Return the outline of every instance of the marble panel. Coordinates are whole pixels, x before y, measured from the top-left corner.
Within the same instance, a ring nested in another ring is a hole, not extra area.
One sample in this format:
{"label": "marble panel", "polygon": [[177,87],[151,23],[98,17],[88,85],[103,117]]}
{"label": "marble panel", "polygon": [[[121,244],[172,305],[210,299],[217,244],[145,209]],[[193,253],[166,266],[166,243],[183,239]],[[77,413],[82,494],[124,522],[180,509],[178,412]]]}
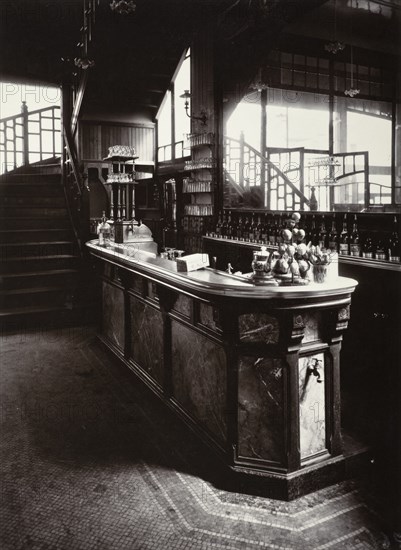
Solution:
{"label": "marble panel", "polygon": [[134,361],[156,381],[161,387],[163,384],[163,320],[161,312],[150,305],[143,302],[131,296],[130,301],[131,329],[131,354]]}
{"label": "marble panel", "polygon": [[132,290],[138,294],[142,295],[143,293],[143,284],[144,280],[141,276],[132,274],[130,276],[130,286]]}
{"label": "marble panel", "polygon": [[103,333],[112,343],[123,351],[124,347],[124,295],[123,290],[104,281],[102,288],[102,321]]}
{"label": "marble panel", "polygon": [[188,297],[182,294],[179,294],[175,303],[173,307],[174,310],[179,313],[189,318],[190,318],[191,314],[191,298]]}
{"label": "marble panel", "polygon": [[321,335],[321,312],[316,311],[314,312],[306,312],[303,314],[304,330],[304,334],[303,343],[313,342],[320,339]]}
{"label": "marble panel", "polygon": [[282,463],[284,455],[284,411],[283,400],[284,396],[283,381],[283,363],[281,359],[271,358],[259,358],[248,356],[240,356],[239,360],[238,383],[238,450],[240,456],[265,460]]}
{"label": "marble panel", "polygon": [[184,326],[176,321],[172,320],[172,363],[173,395],[185,410],[197,421],[211,432],[219,442],[224,443],[227,437],[226,408],[227,393],[226,388],[226,358],[224,349],[207,338]]}
{"label": "marble panel", "polygon": [[301,458],[310,457],[326,449],[326,441],[325,400],[324,359],[324,353],[319,353],[309,356],[300,358],[298,363],[299,373],[300,426],[300,448]]}
{"label": "marble panel", "polygon": [[153,281],[148,281],[148,296],[149,298],[154,300],[158,300],[157,287],[156,283],[152,282]]}
{"label": "marble panel", "polygon": [[247,313],[239,316],[239,337],[241,342],[260,342],[270,344],[274,344],[278,342],[279,334],[279,325],[278,320],[274,317],[264,313]]}
{"label": "marble panel", "polygon": [[199,312],[200,319],[200,323],[205,326],[212,330],[216,331],[220,329],[217,323],[216,313],[218,316],[218,311],[214,311],[213,306],[201,302]]}

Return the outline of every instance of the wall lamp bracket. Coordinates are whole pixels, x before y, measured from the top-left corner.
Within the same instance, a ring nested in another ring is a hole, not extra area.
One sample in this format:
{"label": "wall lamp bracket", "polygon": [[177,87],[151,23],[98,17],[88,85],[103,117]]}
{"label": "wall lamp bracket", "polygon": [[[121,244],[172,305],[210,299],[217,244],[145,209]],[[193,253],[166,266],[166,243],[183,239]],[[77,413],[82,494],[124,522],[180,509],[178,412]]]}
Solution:
{"label": "wall lamp bracket", "polygon": [[189,90],[185,90],[183,94],[180,95],[180,98],[184,98],[185,100],[184,106],[185,110],[187,116],[193,120],[198,120],[202,123],[201,124],[205,126],[207,122],[207,115],[205,111],[201,109],[200,116],[195,116],[190,114],[189,111],[189,99],[191,98],[191,94]]}

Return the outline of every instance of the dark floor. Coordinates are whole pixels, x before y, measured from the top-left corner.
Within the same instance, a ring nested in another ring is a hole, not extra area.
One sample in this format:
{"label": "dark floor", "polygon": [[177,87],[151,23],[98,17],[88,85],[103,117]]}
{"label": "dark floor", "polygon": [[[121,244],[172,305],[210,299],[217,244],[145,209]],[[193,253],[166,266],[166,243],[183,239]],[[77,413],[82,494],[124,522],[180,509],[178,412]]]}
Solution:
{"label": "dark floor", "polygon": [[202,452],[188,433],[137,387],[129,385],[97,342],[91,328],[81,328],[46,331],[39,329],[17,335],[4,335],[0,338],[1,352],[0,390],[1,418],[1,549],[79,550],[94,549],[284,549],[371,549],[392,548],[390,538],[382,531],[385,521],[372,508],[371,501],[357,481],[346,481],[289,503],[223,491],[211,482],[213,473]]}

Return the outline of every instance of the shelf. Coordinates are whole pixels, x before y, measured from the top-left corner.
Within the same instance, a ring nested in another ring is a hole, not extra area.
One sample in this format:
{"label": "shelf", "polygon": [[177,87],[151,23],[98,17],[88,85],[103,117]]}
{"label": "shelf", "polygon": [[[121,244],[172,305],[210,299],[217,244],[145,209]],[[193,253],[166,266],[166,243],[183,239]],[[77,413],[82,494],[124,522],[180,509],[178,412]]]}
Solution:
{"label": "shelf", "polygon": [[203,133],[199,133],[187,134],[186,139],[184,146],[185,149],[190,149],[203,146],[210,146],[215,144],[215,134],[211,132],[207,132]]}
{"label": "shelf", "polygon": [[204,193],[208,192],[208,193],[212,192],[213,188],[213,183],[210,181],[195,181],[188,178],[184,178],[183,183],[183,193]]}
{"label": "shelf", "polygon": [[185,205],[184,208],[184,215],[189,216],[209,216],[213,215],[214,211],[213,205],[209,204],[199,205],[193,204],[189,204],[191,205]]}
{"label": "shelf", "polygon": [[[363,257],[356,257],[345,255],[339,255],[339,262],[344,264],[357,265],[363,267],[381,269],[401,273],[401,263],[380,260],[361,258]],[[252,248],[264,246],[267,248],[272,250],[277,248],[275,245],[258,243],[246,241],[240,241],[232,239],[220,238],[219,237],[203,236],[203,239],[219,243],[224,243],[236,245],[248,248]]]}
{"label": "shelf", "polygon": [[216,162],[214,159],[210,159],[206,158],[207,159],[191,160],[185,161],[184,168],[185,171],[196,171],[205,169],[207,170],[211,170],[215,168],[216,166]]}

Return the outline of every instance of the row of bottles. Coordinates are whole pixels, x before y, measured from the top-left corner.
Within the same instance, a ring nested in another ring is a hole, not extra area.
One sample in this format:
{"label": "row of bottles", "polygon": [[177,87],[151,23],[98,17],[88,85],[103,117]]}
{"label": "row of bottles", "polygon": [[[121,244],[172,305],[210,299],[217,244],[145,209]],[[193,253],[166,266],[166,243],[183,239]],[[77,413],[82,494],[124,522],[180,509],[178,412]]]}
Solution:
{"label": "row of bottles", "polygon": [[[378,232],[374,234],[364,231],[360,233],[357,215],[350,218],[345,214],[343,215],[341,229],[337,225],[336,214],[332,216],[331,224],[327,224],[324,215],[320,216],[320,221],[316,220],[315,215],[301,221],[299,225],[306,233],[305,241],[326,249],[330,249],[344,255],[396,262],[400,262],[400,243],[398,231],[397,217],[393,218],[393,225],[391,233],[385,232]],[[241,214],[234,216],[230,211],[226,214],[221,213],[215,226],[207,228],[206,235],[211,237],[276,246],[282,243],[283,220],[287,218],[285,214],[268,215],[264,214],[251,215]]]}

